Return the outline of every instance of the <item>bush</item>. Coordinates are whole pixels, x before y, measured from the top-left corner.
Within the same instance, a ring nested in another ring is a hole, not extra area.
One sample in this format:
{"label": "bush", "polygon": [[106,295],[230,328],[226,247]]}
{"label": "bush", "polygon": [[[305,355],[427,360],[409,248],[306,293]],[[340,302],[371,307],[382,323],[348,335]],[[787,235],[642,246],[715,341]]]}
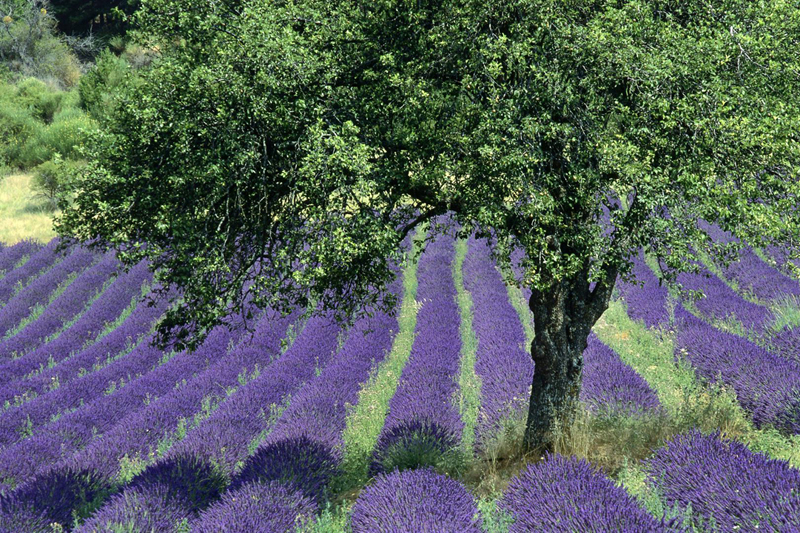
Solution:
{"label": "bush", "polygon": [[129,63],[106,49],[100,56],[94,67],[81,78],[78,88],[81,106],[96,119],[100,120],[107,115],[112,98],[116,91],[123,83],[130,70]]}
{"label": "bush", "polygon": [[57,205],[58,201],[62,196],[67,187],[82,165],[79,163],[71,161],[63,161],[59,154],[56,154],[53,159],[45,162],[35,167],[34,172],[32,187],[39,195],[45,197],[54,209]]}
{"label": "bush", "polygon": [[78,159],[80,155],[80,148],[86,144],[92,131],[96,130],[96,122],[80,110],[69,110],[61,113],[57,113],[52,124],[34,131],[20,150],[17,160],[21,167],[28,168],[52,159],[57,153],[67,159]]}

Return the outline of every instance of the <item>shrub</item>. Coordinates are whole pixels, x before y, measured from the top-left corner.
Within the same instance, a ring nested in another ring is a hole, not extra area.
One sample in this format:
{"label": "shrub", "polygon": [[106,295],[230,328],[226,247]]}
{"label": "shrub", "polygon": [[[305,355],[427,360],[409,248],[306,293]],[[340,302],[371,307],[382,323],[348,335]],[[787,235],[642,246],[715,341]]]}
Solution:
{"label": "shrub", "polygon": [[76,519],[80,520],[89,516],[111,493],[111,484],[93,471],[66,468],[48,472],[39,476],[24,484],[8,495],[0,498],[0,523],[10,523],[23,517],[28,517],[32,525],[44,519],[50,523],[56,523],[69,530]]}
{"label": "shrub", "polygon": [[91,133],[97,129],[96,122],[80,110],[72,109],[55,114],[53,123],[48,126],[37,129],[29,137],[18,153],[17,161],[21,167],[28,168],[52,159],[57,152],[66,159],[76,159],[80,157],[80,148],[88,143]]}
{"label": "shrub", "polygon": [[165,501],[181,503],[186,506],[186,512],[197,513],[218,499],[227,484],[227,480],[225,476],[210,464],[192,455],[180,455],[166,460],[162,460],[148,467],[131,481],[129,489],[149,490],[158,487],[162,487],[167,490],[163,495]]}
{"label": "shrub", "polygon": [[127,62],[106,49],[101,54],[95,66],[81,78],[78,87],[81,106],[96,119],[100,120],[107,115],[112,98],[117,89],[121,86],[130,70]]}
{"label": "shrub", "polygon": [[338,471],[338,463],[331,450],[323,444],[302,435],[302,437],[285,439],[262,446],[254,455],[249,458],[239,475],[234,480],[232,486],[237,487],[252,481],[264,482],[279,481],[298,489],[318,503],[323,500],[328,482]]}
{"label": "shrub", "polygon": [[377,478],[374,484],[364,489],[359,496],[354,506],[352,514],[352,529],[354,533],[363,533],[379,531],[433,531],[445,533],[477,533],[483,530],[474,499],[462,484],[430,469],[398,471]]}
{"label": "shrub", "polygon": [[390,472],[397,469],[401,470],[412,469],[429,466],[434,467],[441,471],[457,470],[461,455],[458,448],[459,440],[453,431],[434,422],[426,420],[414,419],[393,427],[382,435],[376,446],[369,474],[373,476],[383,472]]}
{"label": "shrub", "polygon": [[177,495],[168,487],[156,484],[146,488],[132,488],[114,497],[87,521],[83,525],[78,531],[82,533],[123,532],[172,532],[176,530],[178,525],[189,518],[188,503]]}
{"label": "shrub", "polygon": [[236,490],[228,491],[221,500],[202,513],[199,520],[195,525],[196,531],[224,531],[228,533],[273,532],[283,532],[294,531],[298,522],[310,519],[317,511],[316,505],[300,491],[274,481],[267,483],[248,483]]}

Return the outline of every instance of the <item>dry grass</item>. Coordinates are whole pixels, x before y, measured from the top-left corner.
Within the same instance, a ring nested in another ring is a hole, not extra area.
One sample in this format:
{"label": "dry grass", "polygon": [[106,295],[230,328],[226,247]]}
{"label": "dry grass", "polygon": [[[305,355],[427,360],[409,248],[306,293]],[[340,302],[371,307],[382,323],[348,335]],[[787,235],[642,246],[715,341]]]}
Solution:
{"label": "dry grass", "polygon": [[35,193],[31,189],[32,174],[12,174],[0,178],[0,242],[11,245],[25,239],[31,239],[41,242],[47,242],[56,236],[52,226],[53,211],[49,209],[47,200],[37,198]]}

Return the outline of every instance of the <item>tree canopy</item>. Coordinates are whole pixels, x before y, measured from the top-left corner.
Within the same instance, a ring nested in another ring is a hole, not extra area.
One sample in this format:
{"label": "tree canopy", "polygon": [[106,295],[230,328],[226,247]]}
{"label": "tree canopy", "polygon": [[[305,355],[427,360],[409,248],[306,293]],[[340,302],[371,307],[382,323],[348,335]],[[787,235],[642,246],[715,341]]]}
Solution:
{"label": "tree canopy", "polygon": [[401,241],[417,224],[449,211],[465,236],[475,231],[494,240],[501,262],[518,246],[526,252],[524,283],[533,289],[531,304],[536,323],[534,394],[558,373],[574,386],[589,329],[606,308],[617,276],[628,276],[631,257],[642,247],[661,258],[669,273],[692,268],[696,251],[710,245],[699,219],[735,232],[740,244],[799,243],[800,132],[800,9],[791,1],[695,0],[474,0],[414,1],[233,1],[145,0],[138,15],[139,37],[162,54],[132,90],[124,92],[59,223],[59,232],[85,240],[97,238],[119,249],[127,262],[150,258],[161,282],[183,286],[182,299],[162,324],[162,332],[191,343],[246,301],[257,307],[315,303],[349,316],[367,304],[390,303],[378,289],[390,279]]}

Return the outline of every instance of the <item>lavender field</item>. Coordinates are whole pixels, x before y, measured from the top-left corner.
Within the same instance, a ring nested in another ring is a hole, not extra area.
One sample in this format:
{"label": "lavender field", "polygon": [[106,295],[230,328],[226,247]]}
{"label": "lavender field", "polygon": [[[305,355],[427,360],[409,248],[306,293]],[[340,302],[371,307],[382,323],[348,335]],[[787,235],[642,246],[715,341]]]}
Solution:
{"label": "lavender field", "polygon": [[[680,286],[706,294],[697,301],[659,283],[650,258],[636,257],[634,271],[641,283],[619,283],[614,303],[589,337],[584,357],[581,422],[586,442],[565,443],[561,454],[539,457],[515,457],[535,368],[529,353],[533,321],[525,305],[525,291],[506,283],[483,240],[438,236],[416,260],[408,259],[389,288],[399,298],[396,314],[374,312],[345,328],[330,316],[297,310],[285,316],[268,310],[247,328],[217,328],[196,351],[161,351],[150,343],[167,302],[142,302],[154,282],[145,263],[124,271],[112,253],[101,255],[77,246],[58,253],[56,240],[44,246],[26,241],[0,248],[0,532],[282,532],[769,531],[800,531],[800,283],[780,268],[781,249],[750,250],[726,269],[709,261],[698,274],[681,274]],[[637,454],[628,443],[655,434]]]}

